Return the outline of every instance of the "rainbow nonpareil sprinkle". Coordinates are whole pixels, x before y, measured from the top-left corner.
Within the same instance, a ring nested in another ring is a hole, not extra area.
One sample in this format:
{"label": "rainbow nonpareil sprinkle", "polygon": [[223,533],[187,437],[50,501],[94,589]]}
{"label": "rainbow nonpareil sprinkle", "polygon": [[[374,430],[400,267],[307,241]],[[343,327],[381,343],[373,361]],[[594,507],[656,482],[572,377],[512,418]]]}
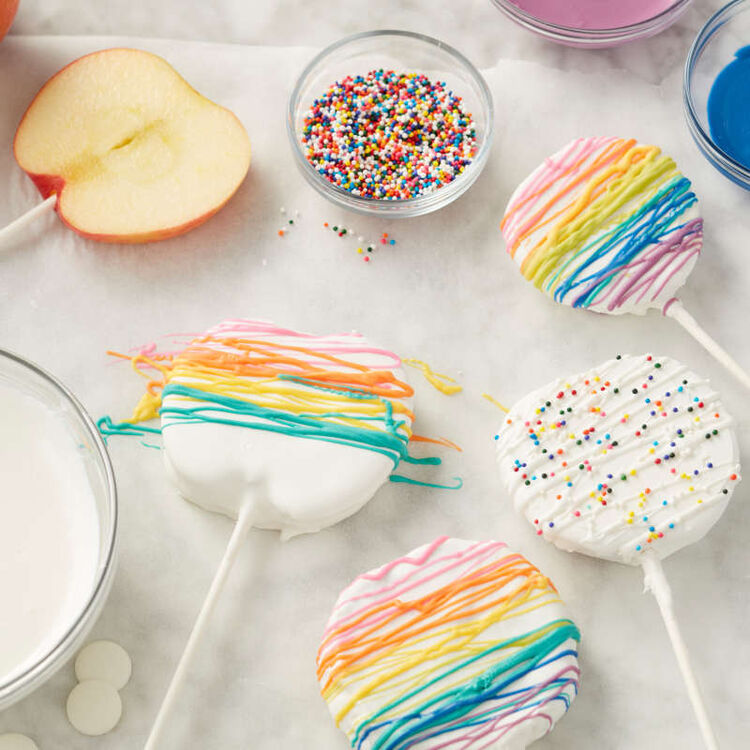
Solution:
{"label": "rainbow nonpareil sprinkle", "polygon": [[461,98],[446,88],[446,84],[415,73],[400,73],[380,69],[356,76],[348,76],[336,82],[319,98],[315,100],[304,121],[301,137],[307,160],[329,182],[358,196],[376,199],[399,200],[415,198],[433,191],[449,183],[462,173],[475,156],[477,148],[476,130],[472,115],[467,112]]}

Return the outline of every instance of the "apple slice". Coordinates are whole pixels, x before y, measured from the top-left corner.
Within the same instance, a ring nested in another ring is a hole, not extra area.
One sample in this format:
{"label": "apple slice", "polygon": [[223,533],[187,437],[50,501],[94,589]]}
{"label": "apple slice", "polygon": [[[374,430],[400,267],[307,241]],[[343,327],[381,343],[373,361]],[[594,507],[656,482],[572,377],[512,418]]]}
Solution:
{"label": "apple slice", "polygon": [[0,41],[3,39],[12,24],[18,8],[19,0],[0,0]]}
{"label": "apple slice", "polygon": [[234,114],[199,94],[161,57],[136,49],[110,49],[86,55],[63,68],[43,86],[26,112],[15,135],[14,154],[21,168],[28,173],[44,198],[57,194],[56,210],[65,224],[81,235],[105,242],[146,242],[164,239],[189,231],[216,213],[236,191],[249,169],[250,146],[246,130]]}

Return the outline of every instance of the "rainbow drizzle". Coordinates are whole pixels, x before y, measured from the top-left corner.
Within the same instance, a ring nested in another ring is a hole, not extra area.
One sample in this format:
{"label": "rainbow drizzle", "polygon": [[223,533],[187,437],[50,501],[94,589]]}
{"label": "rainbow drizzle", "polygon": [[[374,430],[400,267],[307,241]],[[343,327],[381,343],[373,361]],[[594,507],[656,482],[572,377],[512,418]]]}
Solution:
{"label": "rainbow drizzle", "polygon": [[[156,369],[161,377],[151,380],[130,421],[114,425],[107,416],[98,421],[102,434],[133,434],[141,429],[152,433],[159,430],[134,425],[161,415],[163,430],[176,425],[206,422],[245,427],[309,439],[320,440],[370,450],[391,458],[395,467],[402,461],[417,464],[440,464],[439,457],[414,458],[407,450],[410,440],[450,444],[413,434],[411,427],[414,416],[411,408],[412,388],[395,373],[402,363],[397,355],[371,346],[357,333],[321,337],[285,329],[263,321],[228,320],[193,340],[180,352],[161,354],[151,352],[129,357],[138,372]],[[428,484],[393,475],[392,480]]]}
{"label": "rainbow drizzle", "polygon": [[342,593],[327,627],[318,656],[318,675],[322,692],[337,722],[347,734],[353,748],[364,750],[394,750],[417,747],[471,749],[505,746],[503,739],[532,741],[545,734],[569,707],[578,690],[577,644],[580,632],[569,618],[552,582],[521,556],[499,542],[470,542],[442,537],[404,557],[359,578]]}
{"label": "rainbow drizzle", "polygon": [[575,140],[544,163],[516,190],[509,203],[501,225],[509,254],[516,259],[525,278],[558,302],[602,312],[643,312],[650,307],[663,308],[688,275],[702,247],[702,221],[694,207],[697,201],[689,180],[680,173],[674,161],[657,147],[611,136]]}

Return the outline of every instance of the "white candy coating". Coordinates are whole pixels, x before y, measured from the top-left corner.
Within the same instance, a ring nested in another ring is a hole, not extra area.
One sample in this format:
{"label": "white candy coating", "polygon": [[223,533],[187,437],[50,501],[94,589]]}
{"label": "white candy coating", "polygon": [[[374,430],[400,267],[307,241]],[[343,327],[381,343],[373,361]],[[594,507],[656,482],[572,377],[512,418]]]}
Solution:
{"label": "white candy coating", "polygon": [[0,735],[0,750],[39,750],[37,744],[29,737],[21,734],[13,733]]}
{"label": "white candy coating", "polygon": [[[237,518],[240,509],[251,495],[254,503],[253,527],[280,530],[284,538],[325,528],[356,512],[371,498],[393,471],[394,463],[388,456],[356,446],[294,436],[266,430],[206,421],[196,422],[175,421],[163,411],[185,404],[180,398],[166,392],[163,401],[162,422],[167,472],[184,497],[206,509]],[[246,331],[242,326],[256,326],[255,321],[228,321],[207,332],[211,336],[229,339],[244,336],[269,343],[338,351],[338,356],[365,366],[389,367],[398,379],[407,382],[402,367],[392,365],[398,358],[368,351],[372,347],[363,337],[348,335],[301,339],[286,335]],[[169,382],[191,385],[195,379],[176,371]],[[299,386],[299,399],[305,399],[304,387]],[[402,402],[410,408],[412,399],[406,397]],[[293,355],[305,358],[304,352],[295,351]]]}
{"label": "white candy coating", "polygon": [[105,682],[113,686],[118,691],[123,689],[129,681],[132,673],[132,662],[129,655],[122,646],[111,641],[101,640],[87,644],[78,654],[75,664],[75,671],[77,679],[81,682],[92,680],[97,680]]}
{"label": "white candy coating", "polygon": [[517,508],[533,525],[538,534],[565,550],[636,565],[647,550],[663,558],[703,537],[723,512],[739,479],[739,453],[732,420],[711,384],[673,359],[640,355],[611,360],[584,373],[560,379],[530,393],[513,406],[495,438],[502,479]]}
{"label": "white candy coating", "polygon": [[95,680],[80,682],[69,694],[66,706],[68,720],[75,729],[82,734],[89,736],[98,736],[108,733],[117,726],[122,715],[122,704],[118,691],[110,684]]}
{"label": "white candy coating", "polygon": [[322,692],[337,723],[357,749],[408,748],[423,750],[442,748],[522,750],[546,734],[565,713],[577,694],[579,675],[577,653],[579,633],[551,581],[501,541],[476,542],[444,537],[418,548],[399,559],[360,576],[341,593],[329,621],[318,656],[318,674]]}
{"label": "white candy coating", "polygon": [[616,137],[577,138],[548,158],[521,183],[509,200],[502,226],[507,248],[526,278],[559,303],[608,314],[643,314],[653,308],[662,310],[685,283],[698,258],[702,245],[702,225],[696,199],[689,181],[679,171],[673,161],[656,147]]}

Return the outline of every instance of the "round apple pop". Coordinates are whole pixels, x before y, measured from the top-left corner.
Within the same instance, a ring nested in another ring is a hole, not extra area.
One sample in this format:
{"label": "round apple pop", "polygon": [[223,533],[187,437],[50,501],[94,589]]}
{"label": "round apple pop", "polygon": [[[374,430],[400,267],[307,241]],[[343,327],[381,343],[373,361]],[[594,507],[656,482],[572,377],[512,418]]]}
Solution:
{"label": "round apple pop", "polygon": [[249,168],[250,147],[246,131],[234,114],[197,93],[165,60],[148,52],[132,49],[108,49],[84,56],[62,69],[43,86],[25,113],[15,136],[14,153],[21,168],[29,174],[45,201],[0,233],[16,231],[46,209],[55,208],[63,222],[82,236],[106,242],[144,242],[160,240],[189,231],[216,213],[238,189]]}
{"label": "round apple pop", "polygon": [[688,179],[680,173],[674,161],[655,146],[641,144],[634,140],[611,137],[578,138],[542,163],[515,191],[509,202],[501,225],[508,253],[516,260],[524,277],[556,302],[597,312],[613,314],[631,313],[644,314],[654,307],[677,321],[745,386],[750,388],[750,377],[696,322],[676,296],[695,264],[702,247],[702,222],[697,209],[697,198]]}
{"label": "round apple pop", "polygon": [[580,674],[577,653],[580,636],[552,582],[522,556],[513,552],[503,542],[477,542],[443,537],[358,578],[341,593],[328,624],[318,656],[318,678],[333,717],[357,750],[415,748],[444,748],[521,750],[549,732],[576,698]]}
{"label": "round apple pop", "polygon": [[722,514],[739,479],[739,453],[731,418],[709,383],[678,362],[662,357],[644,355],[618,357],[584,373],[557,380],[527,395],[511,408],[495,439],[501,474],[517,509],[532,523],[538,534],[565,550],[643,567],[648,588],[654,593],[667,626],[708,748],[717,747],[672,610],[671,594],[659,560],[704,536]]}
{"label": "round apple pop", "polygon": [[135,422],[161,414],[166,465],[183,496],[210,510],[222,512],[238,520],[231,541],[176,672],[146,748],[157,748],[166,716],[208,618],[249,527],[280,530],[284,536],[316,531],[359,511],[401,461],[435,464],[439,458],[413,459],[406,448],[412,435],[412,389],[406,382],[398,356],[373,346],[358,334],[319,336],[287,330],[261,321],[228,320],[193,340],[184,350],[157,363],[163,379],[153,383],[136,410]]}

